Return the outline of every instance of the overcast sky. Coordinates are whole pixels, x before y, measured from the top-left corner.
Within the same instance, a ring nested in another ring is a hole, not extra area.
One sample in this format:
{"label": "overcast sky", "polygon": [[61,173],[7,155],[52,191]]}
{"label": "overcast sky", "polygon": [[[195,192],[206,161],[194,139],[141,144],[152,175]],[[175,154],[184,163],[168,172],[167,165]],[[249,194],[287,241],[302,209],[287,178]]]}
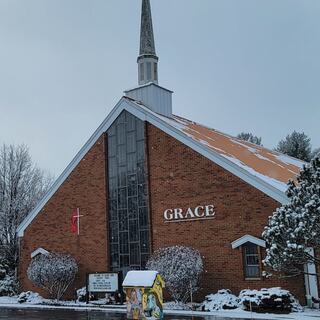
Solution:
{"label": "overcast sky", "polygon": [[[272,149],[279,140],[295,129],[311,136],[313,147],[320,147],[320,0],[151,0],[157,53],[160,58],[159,69],[159,84],[174,91],[174,113],[234,135],[242,131],[250,131],[263,138],[264,145]],[[141,0],[0,0],[0,143],[27,144],[34,159],[41,167],[58,176],[98,126],[121,97],[124,90],[137,84],[137,72],[136,59],[138,54]]]}

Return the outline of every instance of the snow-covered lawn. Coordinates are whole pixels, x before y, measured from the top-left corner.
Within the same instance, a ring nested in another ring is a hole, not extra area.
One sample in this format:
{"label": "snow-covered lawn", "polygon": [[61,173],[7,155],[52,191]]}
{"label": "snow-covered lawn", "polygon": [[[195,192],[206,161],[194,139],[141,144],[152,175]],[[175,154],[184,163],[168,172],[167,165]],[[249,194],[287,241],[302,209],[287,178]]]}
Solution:
{"label": "snow-covered lawn", "polygon": [[3,305],[9,304],[13,304],[17,303],[17,299],[18,297],[16,296],[14,297],[0,297],[0,304]]}
{"label": "snow-covered lawn", "polygon": [[[165,315],[179,315],[204,317],[211,316],[224,318],[243,319],[262,319],[279,320],[283,319],[290,320],[305,320],[320,319],[320,310],[306,310],[303,312],[279,315],[273,314],[264,314],[252,313],[240,309],[216,311],[212,312],[200,311],[196,311],[176,310],[168,309],[169,306],[174,307],[171,303],[167,303],[165,310]],[[100,306],[92,303],[88,304],[69,301],[61,301],[58,306],[54,305],[54,301],[45,299],[39,299],[38,302],[34,301],[23,303],[22,304],[17,302],[18,297],[0,297],[0,307],[15,308],[23,309],[21,308],[48,309],[66,309],[79,311],[82,310],[102,311],[106,312],[107,311],[121,313],[127,312],[125,306],[114,305],[112,306]]]}
{"label": "snow-covered lawn", "polygon": [[0,297],[0,308],[4,307],[12,309],[41,309],[45,310],[60,309],[80,311],[86,310],[99,311],[105,311],[109,310],[113,312],[126,313],[126,305],[114,305],[110,306],[106,305],[102,305],[104,301],[95,301],[94,303],[86,304],[85,302],[63,301],[58,302],[53,300],[47,299],[40,297],[28,302],[22,303],[18,303],[18,296],[12,297]]}
{"label": "snow-covered lawn", "polygon": [[320,319],[320,310],[307,310],[304,312],[299,313],[283,314],[277,315],[279,314],[263,313],[264,314],[256,313],[252,313],[245,311],[241,309],[235,309],[233,310],[227,310],[211,312],[190,311],[170,310],[165,310],[165,314],[170,315],[181,315],[202,317],[213,316],[223,319],[225,318],[238,319],[258,319],[279,320],[283,319],[290,320],[312,320]]}

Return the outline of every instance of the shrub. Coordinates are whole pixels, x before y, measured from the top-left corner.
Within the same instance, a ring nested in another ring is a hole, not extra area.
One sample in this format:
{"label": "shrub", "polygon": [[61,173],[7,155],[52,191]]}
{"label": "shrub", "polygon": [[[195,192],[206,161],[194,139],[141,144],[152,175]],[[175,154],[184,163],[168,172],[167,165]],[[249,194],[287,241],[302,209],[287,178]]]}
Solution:
{"label": "shrub", "polygon": [[147,263],[147,268],[150,270],[154,270],[159,272],[163,278],[166,284],[166,287],[175,301],[185,302],[189,299],[191,291],[193,293],[199,289],[199,282],[201,274],[203,271],[203,264],[201,256],[199,252],[193,248],[181,246],[175,246],[171,247],[163,248],[155,252],[150,258]]}
{"label": "shrub", "polygon": [[43,298],[37,293],[30,291],[26,291],[28,292],[22,292],[18,297],[17,302],[20,303],[37,304],[39,304],[43,303]]}
{"label": "shrub", "polygon": [[233,295],[231,291],[227,289],[221,289],[223,290],[219,290],[216,294],[211,294],[207,296],[206,297],[205,301],[201,304],[200,309],[202,311],[213,311],[226,310],[235,309],[239,307],[239,298],[238,298],[234,295]]}
{"label": "shrub", "polygon": [[9,269],[5,259],[1,253],[0,251],[0,280],[3,280],[8,274],[8,269]]}
{"label": "shrub", "polygon": [[60,254],[51,253],[46,255],[39,255],[32,259],[27,271],[28,277],[35,285],[45,290],[49,293],[50,297],[55,299],[60,300],[66,291],[69,286],[74,280],[76,274],[78,270],[77,264],[74,258],[68,255],[64,255]]}
{"label": "shrub", "polygon": [[268,288],[270,289],[252,290],[247,289],[241,291],[239,296],[241,304],[242,304],[245,310],[249,311],[251,310],[257,312],[270,312],[285,313],[289,313],[293,311],[300,311],[303,309],[294,297],[289,291],[278,288]]}
{"label": "shrub", "polygon": [[0,279],[0,296],[13,296],[17,294],[18,290],[18,285],[14,276],[13,276],[5,275],[1,281]]}
{"label": "shrub", "polygon": [[77,301],[80,302],[86,302],[86,300],[87,292],[86,287],[83,287],[81,288],[76,291],[77,293]]}

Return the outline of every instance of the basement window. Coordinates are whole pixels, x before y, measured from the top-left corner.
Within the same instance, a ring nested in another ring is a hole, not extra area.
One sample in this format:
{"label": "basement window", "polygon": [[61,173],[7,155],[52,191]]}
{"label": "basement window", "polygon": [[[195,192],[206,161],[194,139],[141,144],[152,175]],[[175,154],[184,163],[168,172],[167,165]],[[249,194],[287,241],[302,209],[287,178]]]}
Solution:
{"label": "basement window", "polygon": [[261,277],[260,262],[260,252],[259,247],[255,244],[248,242],[242,246],[243,250],[244,271],[245,279],[251,279],[249,280],[259,279],[259,281]]}

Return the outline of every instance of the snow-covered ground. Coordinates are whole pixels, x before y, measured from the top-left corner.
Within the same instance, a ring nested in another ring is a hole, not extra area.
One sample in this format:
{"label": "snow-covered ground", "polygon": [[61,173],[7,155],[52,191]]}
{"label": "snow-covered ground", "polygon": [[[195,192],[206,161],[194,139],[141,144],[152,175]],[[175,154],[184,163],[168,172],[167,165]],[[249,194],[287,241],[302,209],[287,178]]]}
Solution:
{"label": "snow-covered ground", "polygon": [[[320,310],[306,310],[303,312],[280,315],[272,314],[265,314],[251,313],[240,309],[209,312],[197,311],[173,310],[165,308],[165,315],[179,315],[203,317],[212,316],[223,318],[244,319],[252,319],[289,320],[312,320],[320,319]],[[36,304],[32,302],[22,304],[17,302],[17,297],[0,297],[0,307],[15,308],[20,308],[18,309],[26,308],[43,309],[41,310],[50,309],[64,309],[80,311],[81,310],[103,311],[105,312],[110,310],[110,312],[125,313],[126,311],[125,306],[113,305],[115,306],[102,306],[91,304],[87,305],[84,303],[78,303],[67,301],[61,301],[59,306],[53,305],[53,301],[44,299],[41,302],[45,304]],[[170,303],[166,306],[169,307]]]}

